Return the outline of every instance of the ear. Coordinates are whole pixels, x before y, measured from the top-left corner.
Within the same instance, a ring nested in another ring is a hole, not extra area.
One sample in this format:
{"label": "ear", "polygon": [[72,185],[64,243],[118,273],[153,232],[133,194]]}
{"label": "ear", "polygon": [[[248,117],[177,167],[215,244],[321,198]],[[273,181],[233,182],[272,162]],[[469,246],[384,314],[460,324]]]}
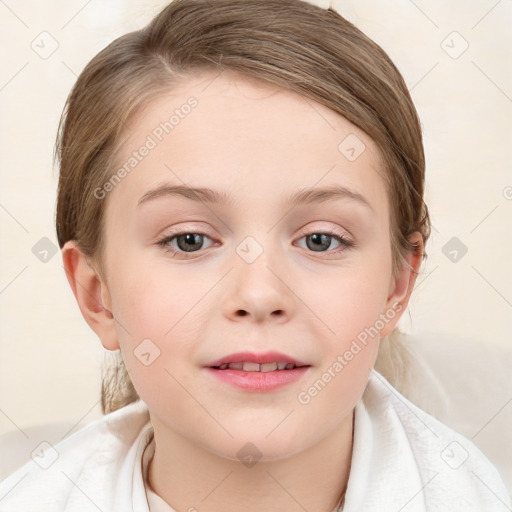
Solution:
{"label": "ear", "polygon": [[99,337],[105,349],[113,351],[120,348],[114,319],[111,310],[110,296],[106,285],[80,248],[75,240],[66,242],[62,250],[63,263],[67,278],[82,314],[89,325]]}
{"label": "ear", "polygon": [[420,268],[424,251],[423,239],[420,232],[416,232],[409,236],[409,241],[417,245],[418,250],[408,252],[405,256],[405,262],[401,267],[396,277],[392,275],[390,284],[389,293],[384,313],[389,320],[380,332],[381,339],[390,334],[395,327],[407,306]]}

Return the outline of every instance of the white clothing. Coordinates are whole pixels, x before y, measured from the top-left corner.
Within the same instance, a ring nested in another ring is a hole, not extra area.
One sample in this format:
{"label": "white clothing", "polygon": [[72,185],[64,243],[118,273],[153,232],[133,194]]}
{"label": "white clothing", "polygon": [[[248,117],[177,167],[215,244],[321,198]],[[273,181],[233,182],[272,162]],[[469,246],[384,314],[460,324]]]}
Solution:
{"label": "white clothing", "polygon": [[[426,512],[501,512],[511,509],[510,497],[497,471],[482,453],[468,440],[453,431],[417,407],[400,394],[374,369],[362,398],[355,407],[353,455],[343,511],[348,512]],[[154,452],[153,430],[146,404],[139,400],[94,422],[45,451],[44,455],[28,462],[0,483],[0,512],[99,512],[176,512],[169,505],[146,486],[146,474],[148,463]]]}

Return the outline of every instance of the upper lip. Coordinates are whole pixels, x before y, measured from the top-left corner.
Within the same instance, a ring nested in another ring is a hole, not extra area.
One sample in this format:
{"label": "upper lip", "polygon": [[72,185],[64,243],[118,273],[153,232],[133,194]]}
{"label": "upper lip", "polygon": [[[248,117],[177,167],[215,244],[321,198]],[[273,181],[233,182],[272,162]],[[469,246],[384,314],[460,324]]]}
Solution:
{"label": "upper lip", "polygon": [[261,353],[243,352],[234,353],[205,364],[205,367],[210,367],[219,366],[226,363],[247,362],[252,362],[260,364],[279,362],[293,363],[296,366],[309,366],[309,365],[286,354],[275,351]]}

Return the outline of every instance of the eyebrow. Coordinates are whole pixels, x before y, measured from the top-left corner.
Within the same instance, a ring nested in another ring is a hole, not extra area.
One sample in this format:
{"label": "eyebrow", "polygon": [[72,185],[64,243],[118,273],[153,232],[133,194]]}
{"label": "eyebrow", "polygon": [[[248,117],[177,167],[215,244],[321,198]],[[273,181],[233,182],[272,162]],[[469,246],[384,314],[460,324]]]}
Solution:
{"label": "eyebrow", "polygon": [[[223,203],[232,205],[236,202],[229,194],[223,191],[216,191],[209,188],[195,187],[189,187],[181,185],[162,184],[144,194],[140,199],[138,203],[138,207],[151,200],[166,196],[179,196],[187,198],[191,200],[211,204],[221,204]],[[292,207],[302,204],[319,204],[338,199],[351,199],[359,202],[374,211],[368,200],[361,194],[346,187],[337,185],[327,187],[300,189],[291,194],[285,201],[285,204]]]}

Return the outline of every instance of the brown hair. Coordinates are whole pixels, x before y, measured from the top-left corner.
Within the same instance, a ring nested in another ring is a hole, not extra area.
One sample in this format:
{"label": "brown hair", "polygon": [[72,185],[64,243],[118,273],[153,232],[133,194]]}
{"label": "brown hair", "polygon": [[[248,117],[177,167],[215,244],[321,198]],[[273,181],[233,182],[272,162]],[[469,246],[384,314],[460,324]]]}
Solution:
{"label": "brown hair", "polygon": [[[76,240],[85,255],[95,261],[102,274],[104,202],[95,197],[94,190],[103,185],[114,173],[114,155],[126,131],[126,123],[155,97],[169,91],[172,85],[198,70],[229,70],[291,90],[324,105],[347,119],[371,137],[382,153],[386,184],[391,207],[390,235],[395,275],[404,262],[406,251],[417,251],[418,247],[410,243],[407,236],[417,231],[421,232],[425,243],[430,233],[429,211],[423,200],[425,164],[420,121],[403,78],[386,53],[352,24],[330,8],[326,9],[297,0],[174,0],[144,28],[117,38],[90,61],[80,75],[69,96],[60,122],[55,151],[60,167],[56,217],[57,236],[61,249],[68,240]],[[109,412],[139,399],[120,356],[116,355],[115,370],[104,373],[102,392],[103,413]]]}

